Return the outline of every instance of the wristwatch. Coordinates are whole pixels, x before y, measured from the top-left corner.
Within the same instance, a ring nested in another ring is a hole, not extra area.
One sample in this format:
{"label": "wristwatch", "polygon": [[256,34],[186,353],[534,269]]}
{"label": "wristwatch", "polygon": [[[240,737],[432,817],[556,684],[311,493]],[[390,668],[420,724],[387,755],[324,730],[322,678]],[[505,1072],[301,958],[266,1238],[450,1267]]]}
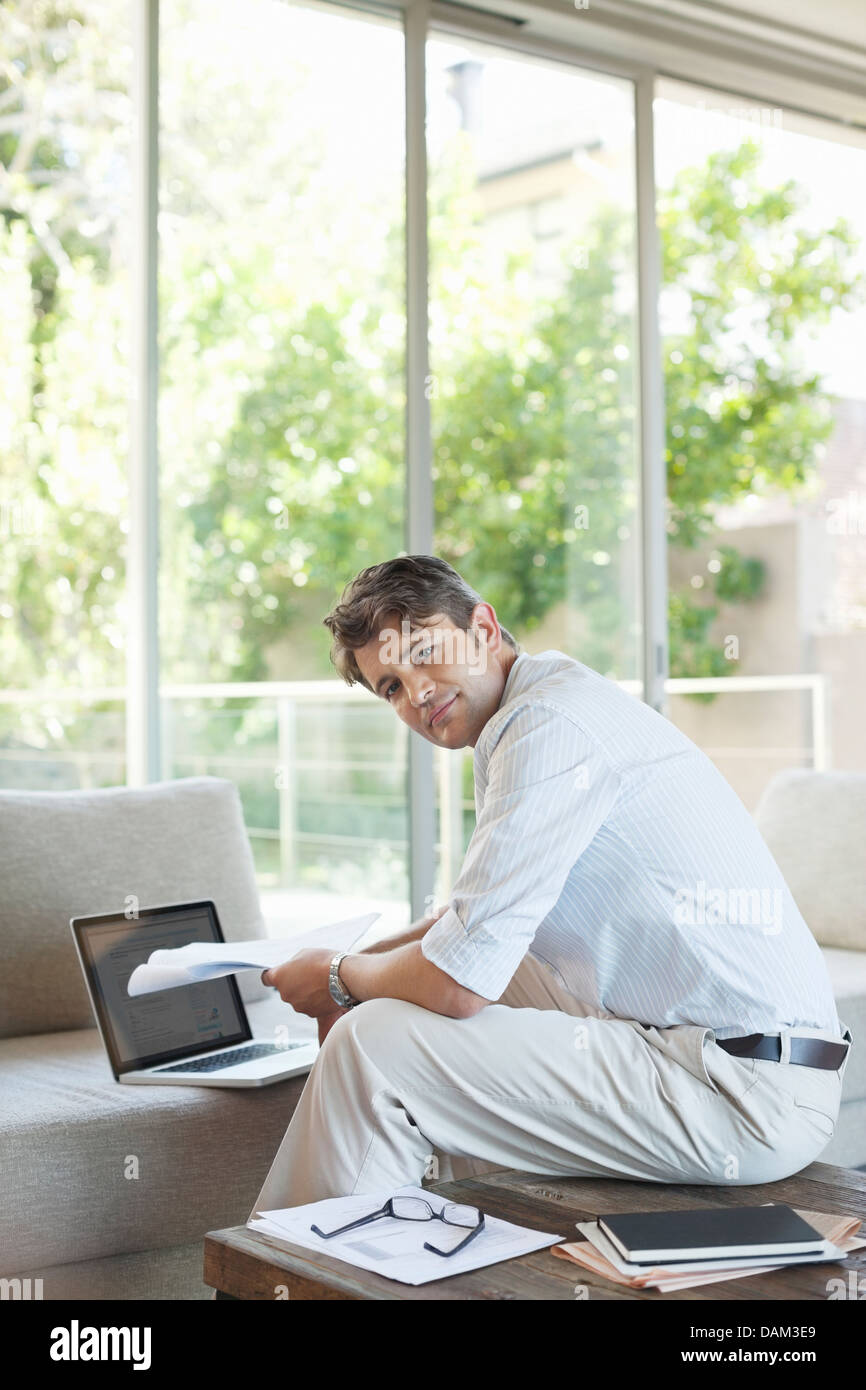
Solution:
{"label": "wristwatch", "polygon": [[329,991],[332,998],[338,1007],[348,1009],[357,1006],[361,1001],[356,999],[344,988],[339,975],[339,965],[348,952],[339,952],[333,956],[330,963],[329,974]]}

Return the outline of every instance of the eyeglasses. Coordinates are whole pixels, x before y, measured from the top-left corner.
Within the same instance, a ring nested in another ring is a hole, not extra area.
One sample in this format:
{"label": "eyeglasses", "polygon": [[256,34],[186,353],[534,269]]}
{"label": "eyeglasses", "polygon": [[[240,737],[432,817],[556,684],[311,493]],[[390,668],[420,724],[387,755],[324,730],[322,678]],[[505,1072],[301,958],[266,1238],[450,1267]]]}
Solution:
{"label": "eyeglasses", "polygon": [[399,1220],[424,1221],[438,1219],[449,1225],[472,1228],[467,1236],[450,1250],[442,1250],[425,1241],[423,1248],[444,1257],[449,1257],[466,1248],[469,1243],[484,1227],[484,1215],[475,1207],[448,1203],[437,1213],[424,1199],[396,1197],[389,1199],[381,1209],[326,1234],[314,1224],[310,1229],[325,1240],[384,1217],[392,1217]]}

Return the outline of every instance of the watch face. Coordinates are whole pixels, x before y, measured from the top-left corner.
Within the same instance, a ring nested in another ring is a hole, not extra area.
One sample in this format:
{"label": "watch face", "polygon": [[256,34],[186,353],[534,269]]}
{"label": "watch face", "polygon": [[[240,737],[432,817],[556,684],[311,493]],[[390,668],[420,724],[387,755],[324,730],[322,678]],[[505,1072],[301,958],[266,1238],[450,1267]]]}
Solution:
{"label": "watch face", "polygon": [[344,1008],[348,1006],[349,1002],[349,997],[346,992],[342,987],[338,972],[339,968],[339,962],[333,962],[330,968],[329,975],[329,991],[334,1002],[340,1007]]}

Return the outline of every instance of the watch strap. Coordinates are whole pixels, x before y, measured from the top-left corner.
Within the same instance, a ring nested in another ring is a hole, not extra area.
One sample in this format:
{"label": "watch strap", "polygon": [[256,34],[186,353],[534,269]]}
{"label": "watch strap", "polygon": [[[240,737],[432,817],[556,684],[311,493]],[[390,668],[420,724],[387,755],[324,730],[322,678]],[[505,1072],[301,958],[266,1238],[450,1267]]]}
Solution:
{"label": "watch strap", "polygon": [[351,1008],[356,1006],[360,1001],[354,998],[346,989],[339,976],[339,967],[341,962],[349,952],[342,951],[335,954],[331,960],[329,971],[329,991],[334,1002],[341,1008]]}

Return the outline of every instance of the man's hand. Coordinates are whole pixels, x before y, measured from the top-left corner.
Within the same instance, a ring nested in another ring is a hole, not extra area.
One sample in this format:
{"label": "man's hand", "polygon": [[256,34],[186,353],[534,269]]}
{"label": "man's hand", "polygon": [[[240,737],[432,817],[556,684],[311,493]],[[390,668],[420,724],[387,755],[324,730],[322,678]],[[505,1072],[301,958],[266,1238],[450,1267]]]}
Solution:
{"label": "man's hand", "polygon": [[[403,1000],[453,1018],[468,1019],[491,1001],[458,984],[455,980],[424,957],[420,939],[381,953],[348,953],[341,962],[340,973],[344,988],[358,1001],[386,998]],[[319,1019],[331,1017],[327,1029],[334,1023],[335,1004],[328,987],[330,962],[335,953],[332,949],[303,950],[285,964],[263,971],[262,983],[277,988],[282,999],[297,1011]]]}
{"label": "man's hand", "polygon": [[[335,1015],[335,1003],[329,991],[328,983],[330,963],[335,953],[334,949],[318,948],[301,951],[289,961],[281,965],[264,971],[261,976],[262,983],[277,989],[283,1001],[291,1005],[297,1012],[320,1019]],[[346,1010],[336,1010],[337,1017]],[[337,1018],[332,1017],[328,1028]]]}

